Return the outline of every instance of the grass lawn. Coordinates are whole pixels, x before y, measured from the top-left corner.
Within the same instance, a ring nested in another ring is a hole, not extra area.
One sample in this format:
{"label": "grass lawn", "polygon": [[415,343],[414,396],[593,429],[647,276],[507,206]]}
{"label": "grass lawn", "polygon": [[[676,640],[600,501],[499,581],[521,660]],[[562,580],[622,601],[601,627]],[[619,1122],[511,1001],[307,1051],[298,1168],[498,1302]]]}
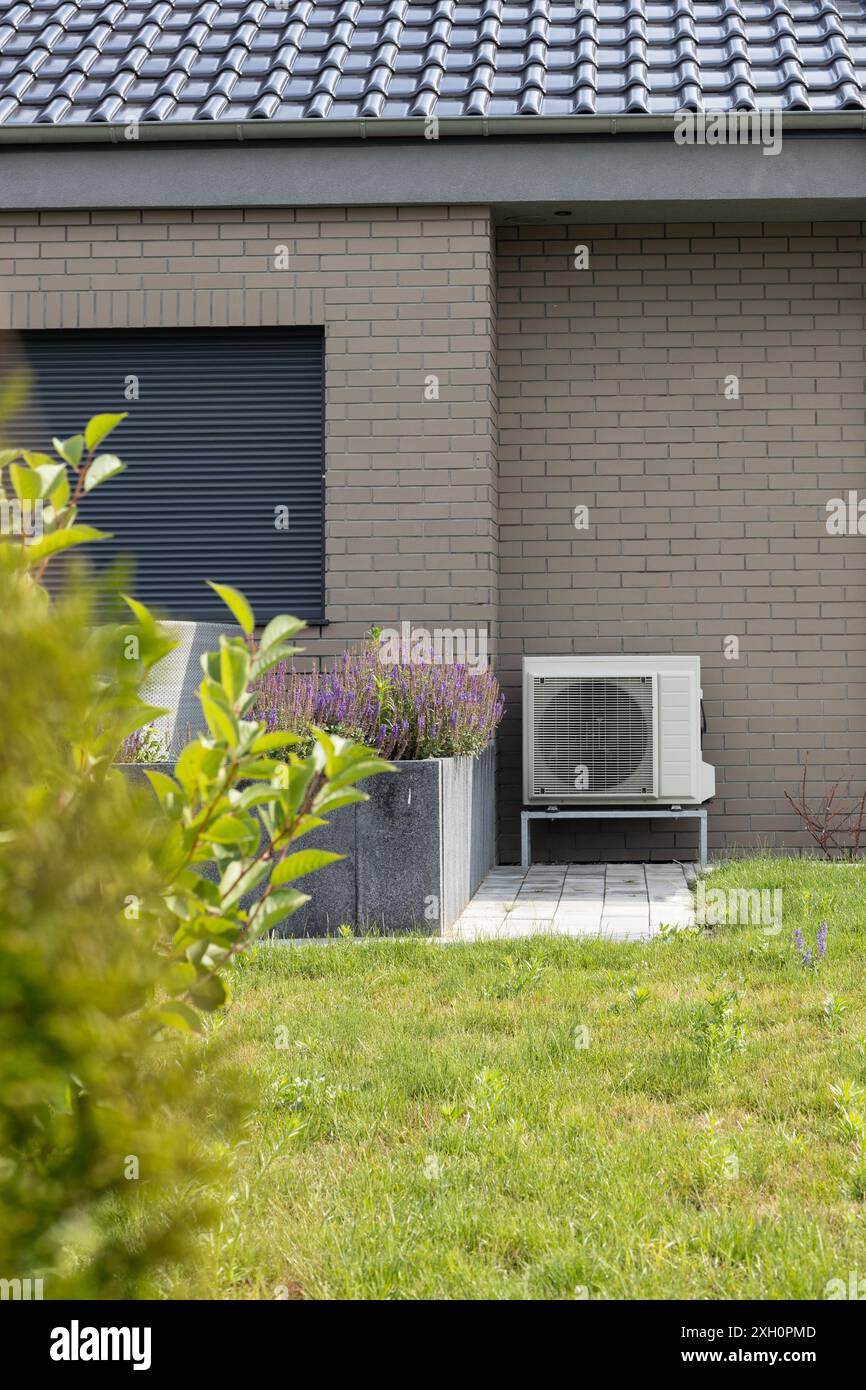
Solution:
{"label": "grass lawn", "polygon": [[[237,975],[234,1003],[219,1033],[227,1054],[247,1068],[260,1100],[245,1143],[234,1152],[225,1178],[223,1225],[202,1247],[197,1287],[164,1288],[171,1297],[276,1298],[643,1299],[824,1298],[826,1281],[866,1272],[866,1162],[856,1168],[857,1143],[839,1120],[830,1087],[850,1079],[866,1089],[866,868],[767,858],[732,864],[711,875],[707,887],[782,889],[784,925],[778,936],[748,925],[637,945],[543,938],[520,942],[439,945],[418,939],[260,949]],[[811,943],[822,915],[829,923],[827,958],[817,970],[803,967],[791,936],[800,925]],[[727,1019],[720,1004],[714,1033],[709,995],[732,991]]]}

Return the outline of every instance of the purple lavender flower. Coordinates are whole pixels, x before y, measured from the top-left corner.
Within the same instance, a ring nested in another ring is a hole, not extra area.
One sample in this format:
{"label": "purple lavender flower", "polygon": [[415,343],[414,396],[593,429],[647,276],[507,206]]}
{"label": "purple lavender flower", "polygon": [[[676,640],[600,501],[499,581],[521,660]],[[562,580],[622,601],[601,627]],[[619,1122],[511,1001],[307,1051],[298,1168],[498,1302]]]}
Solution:
{"label": "purple lavender flower", "polygon": [[444,665],[431,662],[383,663],[375,641],[342,652],[328,671],[296,672],[283,665],[273,668],[259,682],[255,713],[270,730],[289,729],[305,737],[312,723],[375,747],[387,757],[418,758],[477,755],[491,742],[504,712],[504,698],[494,677],[490,671],[477,672],[463,664]]}
{"label": "purple lavender flower", "polygon": [[803,965],[807,967],[817,966],[818,961],[822,960],[826,953],[826,948],[828,925],[826,921],[822,921],[817,929],[815,950],[814,955],[811,947],[806,947],[803,933],[801,929],[797,928],[794,933],[794,942],[800,954]]}

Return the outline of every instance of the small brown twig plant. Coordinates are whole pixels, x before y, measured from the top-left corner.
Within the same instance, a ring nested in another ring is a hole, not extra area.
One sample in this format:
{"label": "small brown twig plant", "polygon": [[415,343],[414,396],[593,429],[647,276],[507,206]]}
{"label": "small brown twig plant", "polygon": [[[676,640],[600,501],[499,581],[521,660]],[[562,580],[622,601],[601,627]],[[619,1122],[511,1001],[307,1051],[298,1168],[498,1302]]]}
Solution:
{"label": "small brown twig plant", "polygon": [[807,754],[803,766],[799,801],[786,791],[786,798],[823,855],[828,859],[855,859],[859,857],[866,813],[866,788],[859,800],[850,796],[850,781],[843,784],[838,780],[813,804],[807,796],[808,761]]}

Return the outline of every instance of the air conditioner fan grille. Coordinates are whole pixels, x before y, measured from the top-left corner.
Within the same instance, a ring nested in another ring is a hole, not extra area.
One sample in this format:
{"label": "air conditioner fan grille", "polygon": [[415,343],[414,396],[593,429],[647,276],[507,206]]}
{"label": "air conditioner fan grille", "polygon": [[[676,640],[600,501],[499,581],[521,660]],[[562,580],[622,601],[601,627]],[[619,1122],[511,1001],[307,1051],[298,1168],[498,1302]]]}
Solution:
{"label": "air conditioner fan grille", "polygon": [[533,688],[533,793],[555,801],[558,797],[653,794],[655,790],[653,766],[653,684],[651,676],[606,677],[534,677]]}

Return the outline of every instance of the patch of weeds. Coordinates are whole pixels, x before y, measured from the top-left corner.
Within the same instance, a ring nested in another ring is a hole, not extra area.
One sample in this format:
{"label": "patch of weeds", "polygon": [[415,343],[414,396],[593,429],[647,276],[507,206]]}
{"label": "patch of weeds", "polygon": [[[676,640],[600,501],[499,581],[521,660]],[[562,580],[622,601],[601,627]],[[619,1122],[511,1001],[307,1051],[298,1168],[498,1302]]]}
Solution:
{"label": "patch of weeds", "polygon": [[691,1014],[690,1035],[692,1041],[697,1048],[708,1071],[718,1070],[722,1064],[745,1048],[745,1019],[739,1007],[739,993],[733,989],[709,994],[707,1000],[693,1009]]}
{"label": "patch of weeds", "polygon": [[806,1136],[795,1130],[786,1128],[784,1122],[778,1120],[774,1126],[774,1132],[783,1143],[787,1151],[795,1153],[802,1153],[808,1146]]}
{"label": "patch of weeds", "polygon": [[664,942],[692,940],[702,936],[706,930],[702,925],[688,924],[683,925],[662,923],[659,927],[658,940]]}
{"label": "patch of weeds", "polygon": [[866,1198],[866,1112],[863,1107],[866,1092],[850,1077],[839,1084],[830,1086],[830,1091],[834,1098],[837,1128],[842,1138],[852,1146],[853,1154],[849,1175],[852,1195],[858,1201]]}
{"label": "patch of weeds", "polygon": [[768,936],[762,936],[757,943],[752,943],[747,946],[745,953],[748,960],[760,962],[763,964],[781,968],[787,966],[790,962],[790,956],[778,950],[773,941]]}
{"label": "patch of weeds", "polygon": [[698,1165],[701,1172],[708,1182],[725,1181],[736,1181],[739,1177],[739,1158],[721,1131],[720,1121],[710,1112],[704,1118],[705,1131],[698,1152]]}
{"label": "patch of weeds", "polygon": [[290,1136],[281,1136],[274,1142],[244,1140],[233,1146],[227,1146],[223,1156],[223,1176],[232,1183],[227,1190],[214,1184],[203,1186],[201,1190],[218,1205],[219,1213],[217,1224],[203,1233],[204,1248],[208,1251],[215,1276],[226,1290],[233,1290],[246,1263],[244,1249],[250,1228],[254,1226],[256,1214],[262,1210],[274,1167],[284,1156],[285,1139]]}
{"label": "patch of weeds", "polygon": [[802,891],[804,911],[810,921],[817,917],[821,919],[827,919],[832,915],[837,896],[834,892],[820,894],[810,889]]}
{"label": "patch of weeds", "polygon": [[258,946],[253,946],[245,950],[240,952],[234,957],[233,968],[237,971],[242,973],[248,970],[261,956],[262,948]]}
{"label": "patch of weeds", "polygon": [[863,1201],[866,1197],[866,1146],[861,1145],[855,1154],[850,1171],[851,1194],[855,1201]]}
{"label": "patch of weeds", "polygon": [[475,1076],[472,1090],[464,1101],[442,1106],[440,1110],[446,1119],[456,1122],[462,1121],[466,1128],[472,1125],[483,1130],[489,1128],[497,1119],[504,1105],[508,1082],[507,1076],[498,1071],[487,1070]]}
{"label": "patch of weeds", "polygon": [[821,1016],[829,1031],[835,1031],[844,1016],[848,1011],[848,1001],[843,998],[829,994],[822,1003]]}
{"label": "patch of weeds", "polygon": [[302,1135],[307,1139],[321,1138],[332,1131],[335,1109],[338,1101],[349,1089],[327,1083],[324,1074],[308,1078],[296,1077],[289,1079],[278,1079],[272,1083],[272,1109],[286,1113],[290,1118],[290,1132],[292,1137]]}
{"label": "patch of weeds", "polygon": [[516,997],[531,990],[540,982],[546,967],[540,958],[507,956],[502,963],[503,976],[494,986],[483,989],[484,997],[490,999],[502,999]]}
{"label": "patch of weeds", "polygon": [[626,998],[636,1012],[651,996],[651,992],[648,987],[632,985],[627,991]]}
{"label": "patch of weeds", "polygon": [[542,1031],[533,1031],[527,1039],[526,1054],[533,1064],[543,1066],[561,1065],[571,1060],[575,1049],[574,1031],[570,1028],[549,1028]]}

